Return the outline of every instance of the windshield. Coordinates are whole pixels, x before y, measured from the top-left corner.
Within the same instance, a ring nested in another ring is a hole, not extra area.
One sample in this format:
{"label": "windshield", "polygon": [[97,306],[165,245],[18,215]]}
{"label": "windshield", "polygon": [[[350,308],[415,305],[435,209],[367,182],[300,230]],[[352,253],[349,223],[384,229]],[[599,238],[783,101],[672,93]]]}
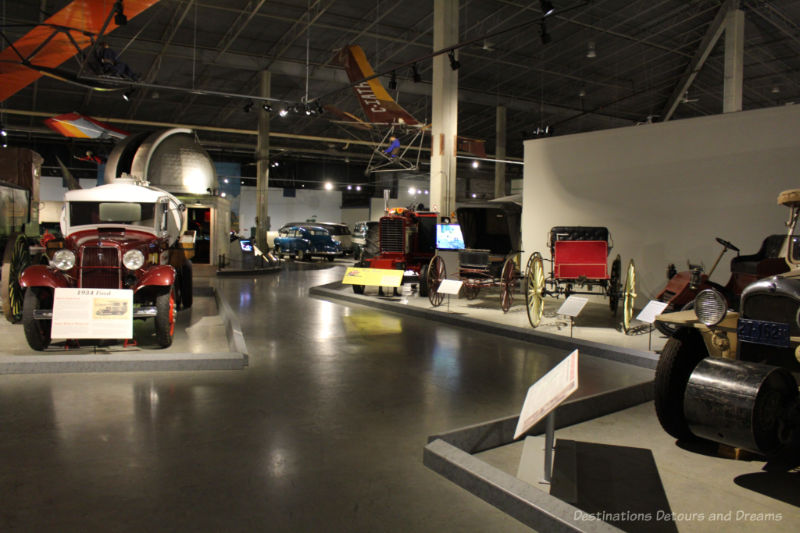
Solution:
{"label": "windshield", "polygon": [[127,224],[155,228],[155,218],[156,214],[155,203],[99,202],[90,202],[69,202],[69,226],[95,225],[107,223],[112,224]]}

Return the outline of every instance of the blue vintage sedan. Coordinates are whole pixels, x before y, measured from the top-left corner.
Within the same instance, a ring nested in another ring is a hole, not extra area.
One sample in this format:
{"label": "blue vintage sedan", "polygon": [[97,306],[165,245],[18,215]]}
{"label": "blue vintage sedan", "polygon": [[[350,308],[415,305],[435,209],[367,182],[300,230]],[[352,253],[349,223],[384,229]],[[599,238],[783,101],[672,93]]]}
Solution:
{"label": "blue vintage sedan", "polygon": [[292,256],[299,260],[314,257],[326,257],[329,261],[333,261],[335,257],[343,255],[341,244],[332,238],[329,231],[322,227],[305,225],[301,226],[287,226],[280,229],[278,236],[274,240],[273,253],[282,259],[284,255]]}

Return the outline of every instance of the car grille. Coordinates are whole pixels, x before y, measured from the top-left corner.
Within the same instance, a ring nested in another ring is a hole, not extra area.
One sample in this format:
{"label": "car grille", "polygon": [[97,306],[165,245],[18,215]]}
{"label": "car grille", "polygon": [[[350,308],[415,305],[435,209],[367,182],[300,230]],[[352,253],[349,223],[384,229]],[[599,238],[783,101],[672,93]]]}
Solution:
{"label": "car grille", "polygon": [[100,246],[86,246],[81,249],[80,282],[80,288],[109,288],[116,289],[121,288],[121,283],[120,252],[116,247]]}
{"label": "car grille", "polygon": [[394,252],[405,253],[404,244],[404,223],[403,219],[382,219],[380,222],[380,228],[381,252]]}
{"label": "car grille", "polygon": [[795,336],[800,335],[800,328],[797,323],[798,308],[800,308],[800,303],[794,299],[789,297],[772,294],[754,294],[748,296],[744,303],[742,314],[743,317],[752,319],[784,323],[788,322],[790,330],[790,335]]}

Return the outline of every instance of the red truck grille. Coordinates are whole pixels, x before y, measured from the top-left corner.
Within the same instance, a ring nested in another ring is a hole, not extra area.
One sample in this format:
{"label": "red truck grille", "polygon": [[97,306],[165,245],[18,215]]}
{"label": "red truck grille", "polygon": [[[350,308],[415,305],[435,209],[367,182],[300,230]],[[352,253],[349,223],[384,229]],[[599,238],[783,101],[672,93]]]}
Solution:
{"label": "red truck grille", "polygon": [[120,252],[116,247],[100,246],[87,246],[82,248],[81,253],[80,278],[80,287],[85,288],[121,288],[121,283]]}
{"label": "red truck grille", "polygon": [[384,218],[380,220],[380,244],[381,252],[392,252],[405,253],[404,240],[404,220],[400,218]]}

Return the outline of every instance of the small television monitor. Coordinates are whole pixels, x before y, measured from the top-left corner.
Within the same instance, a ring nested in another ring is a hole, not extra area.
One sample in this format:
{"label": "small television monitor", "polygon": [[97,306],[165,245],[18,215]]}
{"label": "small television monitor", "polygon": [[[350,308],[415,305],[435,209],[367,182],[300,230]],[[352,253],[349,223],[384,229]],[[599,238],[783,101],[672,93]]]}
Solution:
{"label": "small television monitor", "polygon": [[244,252],[253,252],[253,246],[250,240],[245,240],[243,239],[239,241],[241,249]]}
{"label": "small television monitor", "polygon": [[457,250],[464,249],[465,245],[462,233],[459,224],[437,224],[436,235],[436,248],[444,250]]}

